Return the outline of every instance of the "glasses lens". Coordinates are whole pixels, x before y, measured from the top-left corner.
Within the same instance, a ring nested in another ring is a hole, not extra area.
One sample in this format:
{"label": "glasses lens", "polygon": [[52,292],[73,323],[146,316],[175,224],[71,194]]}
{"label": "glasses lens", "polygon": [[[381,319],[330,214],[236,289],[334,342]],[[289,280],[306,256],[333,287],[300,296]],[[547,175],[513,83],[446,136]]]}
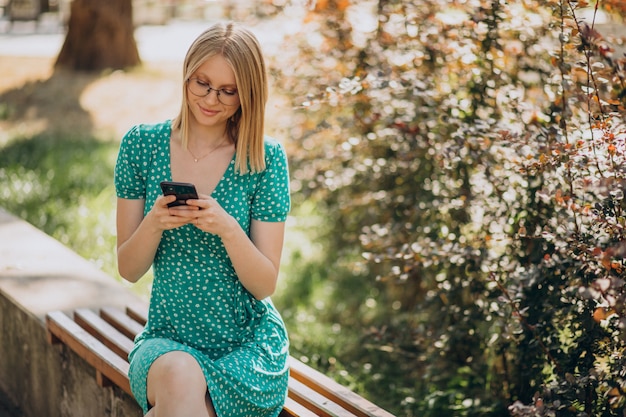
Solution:
{"label": "glasses lens", "polygon": [[207,84],[198,79],[193,78],[188,81],[188,85],[191,93],[197,96],[202,97],[206,96],[214,91],[217,95],[218,101],[223,104],[229,106],[233,105],[237,105],[239,100],[237,91],[228,89],[221,89],[217,90],[212,88]]}
{"label": "glasses lens", "polygon": [[191,93],[197,96],[202,97],[207,95],[209,90],[208,91],[208,87],[204,84],[199,82],[199,80],[195,79],[189,79],[187,84]]}
{"label": "glasses lens", "polygon": [[237,105],[239,102],[238,94],[236,90],[229,90],[221,89],[223,90],[219,90],[218,100],[223,104],[229,106]]}

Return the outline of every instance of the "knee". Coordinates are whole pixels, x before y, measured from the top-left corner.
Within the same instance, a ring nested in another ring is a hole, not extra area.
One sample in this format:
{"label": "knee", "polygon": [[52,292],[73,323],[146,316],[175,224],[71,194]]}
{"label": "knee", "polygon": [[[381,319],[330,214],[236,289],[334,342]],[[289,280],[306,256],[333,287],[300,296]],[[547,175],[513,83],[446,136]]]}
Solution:
{"label": "knee", "polygon": [[191,394],[192,392],[197,391],[202,393],[206,392],[206,382],[201,368],[199,364],[193,356],[183,351],[173,351],[160,356],[152,365],[148,373],[148,392],[150,397],[151,390],[153,395],[160,391],[165,390],[171,393],[175,392]]}

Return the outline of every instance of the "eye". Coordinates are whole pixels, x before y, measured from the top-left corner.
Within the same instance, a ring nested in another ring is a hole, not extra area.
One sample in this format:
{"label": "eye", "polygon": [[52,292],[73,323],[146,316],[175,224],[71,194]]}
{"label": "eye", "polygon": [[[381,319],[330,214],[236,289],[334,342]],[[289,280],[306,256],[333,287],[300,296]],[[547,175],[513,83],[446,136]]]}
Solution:
{"label": "eye", "polygon": [[221,92],[225,94],[226,95],[231,96],[235,96],[237,94],[237,90],[222,89]]}
{"label": "eye", "polygon": [[196,84],[204,88],[208,88],[209,86],[209,84],[199,79],[195,79]]}

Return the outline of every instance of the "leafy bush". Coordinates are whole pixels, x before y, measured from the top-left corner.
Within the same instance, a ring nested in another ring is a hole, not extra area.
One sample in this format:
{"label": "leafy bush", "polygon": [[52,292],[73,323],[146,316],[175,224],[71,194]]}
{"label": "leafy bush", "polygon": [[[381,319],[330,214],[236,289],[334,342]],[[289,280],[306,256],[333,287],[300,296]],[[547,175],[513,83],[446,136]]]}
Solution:
{"label": "leafy bush", "polygon": [[[401,416],[467,415],[622,415],[626,407],[624,315],[624,160],[626,101],[625,58],[611,56],[611,42],[594,29],[594,9],[579,1],[469,2],[421,2],[394,0],[354,3],[332,0],[315,3],[301,35],[288,40],[301,52],[295,56],[282,56],[277,77],[300,111],[290,133],[295,204],[313,204],[330,227],[314,230],[317,245],[324,248],[320,259],[291,272],[289,286],[309,289],[299,294],[301,302],[315,307],[303,313],[299,304],[284,308],[296,342],[313,326],[340,329],[341,339],[330,334],[318,344],[294,343],[294,348],[316,366],[354,384],[361,392]],[[604,10],[625,12],[623,3],[605,0]]]}

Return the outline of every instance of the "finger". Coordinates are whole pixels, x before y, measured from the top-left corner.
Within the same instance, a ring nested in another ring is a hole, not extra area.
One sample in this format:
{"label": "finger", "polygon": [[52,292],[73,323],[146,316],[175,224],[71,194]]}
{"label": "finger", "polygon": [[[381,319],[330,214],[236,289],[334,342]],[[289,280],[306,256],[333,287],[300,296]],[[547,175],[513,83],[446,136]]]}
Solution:
{"label": "finger", "polygon": [[205,210],[211,208],[211,204],[209,201],[205,200],[188,200],[188,206],[194,210]]}
{"label": "finger", "polygon": [[200,208],[191,206],[186,205],[182,205],[184,206],[178,206],[169,208],[171,216],[172,215],[183,217],[191,217],[189,216],[197,217],[197,212]]}
{"label": "finger", "polygon": [[202,209],[205,209],[210,208],[214,206],[219,206],[219,204],[214,198],[207,196],[201,196],[204,198],[201,198],[193,200],[188,200],[188,205]]}
{"label": "finger", "polygon": [[176,196],[172,195],[164,196],[160,195],[162,196],[158,196],[156,201],[155,204],[157,205],[164,206],[168,206],[166,205],[173,202],[176,200]]}
{"label": "finger", "polygon": [[174,217],[168,217],[166,218],[165,218],[160,222],[164,230],[169,230],[177,228],[189,223],[189,221],[185,219],[182,219]]}

